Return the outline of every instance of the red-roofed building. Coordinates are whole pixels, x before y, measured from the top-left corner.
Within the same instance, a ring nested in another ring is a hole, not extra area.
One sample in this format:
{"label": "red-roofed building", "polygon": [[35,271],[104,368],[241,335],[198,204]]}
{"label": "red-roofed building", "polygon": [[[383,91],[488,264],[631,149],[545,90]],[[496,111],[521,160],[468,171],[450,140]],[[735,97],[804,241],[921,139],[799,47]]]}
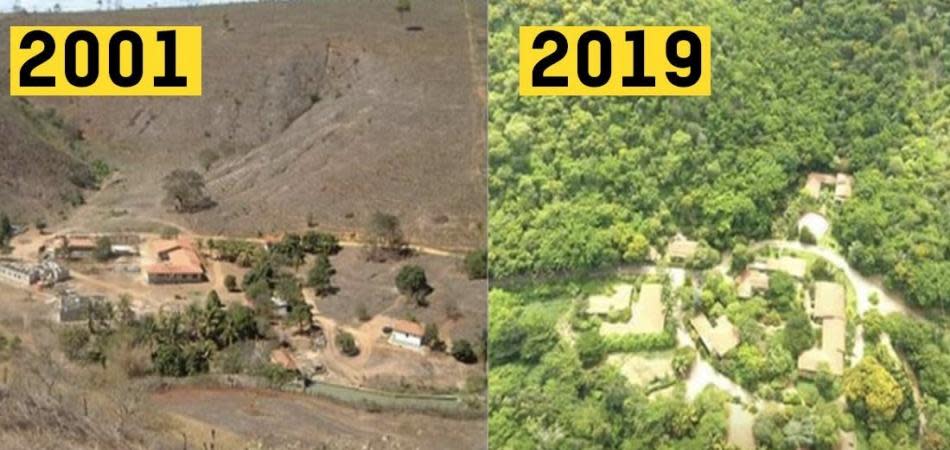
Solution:
{"label": "red-roofed building", "polygon": [[160,262],[146,267],[147,281],[152,284],[191,283],[205,282],[205,271],[200,259],[191,242],[187,240],[181,239],[179,240],[160,240],[152,242],[151,247]]}

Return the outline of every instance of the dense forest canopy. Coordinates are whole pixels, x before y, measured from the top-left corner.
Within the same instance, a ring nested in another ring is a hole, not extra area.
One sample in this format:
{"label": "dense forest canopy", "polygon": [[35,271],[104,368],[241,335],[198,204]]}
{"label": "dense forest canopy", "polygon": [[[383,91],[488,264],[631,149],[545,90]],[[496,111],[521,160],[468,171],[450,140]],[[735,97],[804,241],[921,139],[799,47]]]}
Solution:
{"label": "dense forest canopy", "polygon": [[[777,220],[800,194],[809,171],[845,172],[855,174],[855,196],[833,213],[833,233],[846,257],[862,272],[884,274],[887,283],[921,306],[944,308],[950,301],[950,95],[950,8],[947,3],[928,1],[823,1],[734,2],[722,0],[647,2],[583,2],[526,0],[493,3],[490,9],[490,122],[491,270],[495,276],[584,269],[631,260],[630,246],[645,240],[660,248],[678,231],[727,251],[737,242],[787,236]],[[531,24],[632,25],[709,24],[713,34],[713,87],[711,97],[684,98],[570,97],[519,97],[518,92],[518,26]]]}

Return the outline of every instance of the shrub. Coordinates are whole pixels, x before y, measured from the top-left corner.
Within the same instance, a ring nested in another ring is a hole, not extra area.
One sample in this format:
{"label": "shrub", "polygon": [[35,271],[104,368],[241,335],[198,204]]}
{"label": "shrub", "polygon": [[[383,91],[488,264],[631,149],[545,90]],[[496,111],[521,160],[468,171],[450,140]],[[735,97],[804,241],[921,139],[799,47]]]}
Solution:
{"label": "shrub", "polygon": [[461,339],[454,342],[453,344],[451,353],[456,360],[465,364],[475,364],[478,360],[477,356],[470,342],[464,339]]}
{"label": "shrub", "polygon": [[344,355],[352,357],[357,356],[360,352],[353,335],[346,331],[340,330],[335,338],[335,342],[337,346]]}

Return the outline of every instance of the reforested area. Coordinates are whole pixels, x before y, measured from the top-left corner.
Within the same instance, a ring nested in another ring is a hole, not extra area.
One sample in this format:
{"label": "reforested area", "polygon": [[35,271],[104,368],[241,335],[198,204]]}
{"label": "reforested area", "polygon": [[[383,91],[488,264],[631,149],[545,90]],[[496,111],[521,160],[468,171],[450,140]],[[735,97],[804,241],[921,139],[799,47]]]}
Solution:
{"label": "reforested area", "polygon": [[[649,2],[604,1],[583,3],[526,0],[493,3],[490,9],[490,118],[491,270],[495,276],[593,268],[640,258],[634,249],[646,241],[660,249],[677,231],[727,251],[738,242],[787,235],[779,219],[801,192],[807,171],[842,172],[855,174],[855,196],[832,212],[834,237],[842,244],[842,252],[862,272],[884,274],[889,285],[922,306],[943,308],[950,302],[950,157],[950,83],[946,83],[950,57],[950,6],[937,1],[823,1],[734,2],[721,0]],[[518,95],[517,27],[530,24],[605,25],[709,24],[713,31],[713,94],[709,97],[688,98],[582,97],[522,97]]]}

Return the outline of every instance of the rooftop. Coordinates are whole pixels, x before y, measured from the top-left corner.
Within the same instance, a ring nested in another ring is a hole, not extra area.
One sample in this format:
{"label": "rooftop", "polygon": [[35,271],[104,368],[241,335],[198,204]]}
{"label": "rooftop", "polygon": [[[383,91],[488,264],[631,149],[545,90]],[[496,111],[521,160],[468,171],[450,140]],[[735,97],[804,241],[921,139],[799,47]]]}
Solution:
{"label": "rooftop", "polygon": [[632,307],[631,321],[635,324],[632,332],[642,334],[650,334],[659,333],[663,331],[665,323],[665,310],[662,301],[663,285],[654,283],[646,283],[641,286],[637,302]]}
{"label": "rooftop", "polygon": [[845,305],[845,291],[843,286],[838,283],[823,281],[819,281],[815,283],[814,306],[813,316],[823,318],[833,318],[844,319],[846,310]]}
{"label": "rooftop", "polygon": [[618,311],[629,307],[633,286],[629,284],[621,284],[613,286],[611,295],[599,295],[591,296],[588,300],[587,314],[601,314],[605,315],[615,311]]}
{"label": "rooftop", "polygon": [[393,330],[404,334],[416,336],[421,337],[424,335],[424,328],[421,324],[414,322],[403,320],[394,320],[392,326]]}
{"label": "rooftop", "polygon": [[724,315],[717,320],[717,324],[714,328],[711,323],[703,313],[691,319],[690,323],[697,332],[707,349],[721,357],[737,346],[740,341],[738,330],[735,327]]}

